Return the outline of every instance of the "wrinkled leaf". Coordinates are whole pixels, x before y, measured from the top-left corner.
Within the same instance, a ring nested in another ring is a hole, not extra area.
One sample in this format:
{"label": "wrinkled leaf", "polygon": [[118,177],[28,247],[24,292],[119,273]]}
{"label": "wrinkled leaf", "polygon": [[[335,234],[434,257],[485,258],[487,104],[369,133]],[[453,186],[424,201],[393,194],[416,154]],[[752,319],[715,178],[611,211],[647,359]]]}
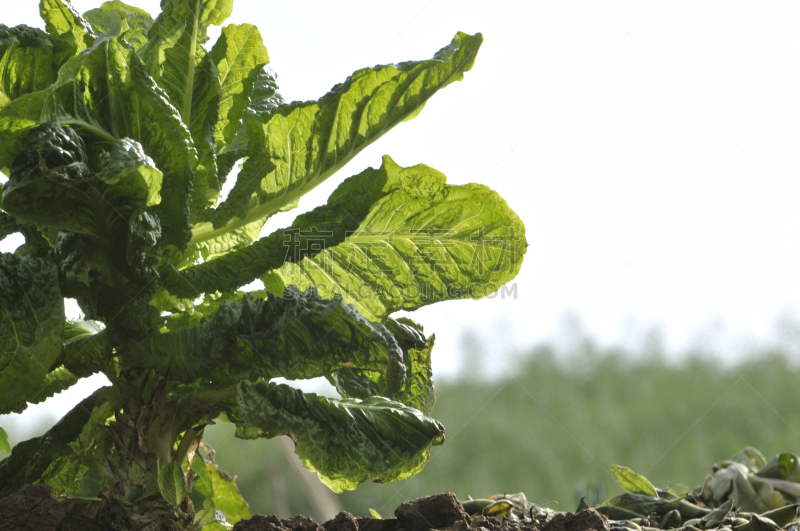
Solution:
{"label": "wrinkled leaf", "polygon": [[101,6],[84,13],[84,17],[93,27],[96,33],[101,34],[108,31],[109,23],[112,19],[113,12],[123,21],[123,30],[120,37],[132,46],[137,52],[143,48],[147,41],[147,33],[154,22],[152,17],[145,11],[137,7],[125,4],[119,0],[105,1]]}
{"label": "wrinkled leaf", "polygon": [[69,412],[44,435],[18,443],[13,449],[10,456],[0,461],[0,498],[7,496],[15,492],[26,483],[37,483],[53,461],[71,455],[73,451],[69,444],[78,437],[91,415],[96,399],[104,392],[102,388],[82,401]]}
{"label": "wrinkled leaf", "polygon": [[[344,182],[330,197],[328,207],[341,202],[349,213],[346,223],[355,218],[360,224],[339,243],[337,231],[316,221],[312,224],[333,233],[329,243],[322,238],[324,249],[313,257],[287,263],[263,280],[275,290],[279,279],[284,285],[293,284],[303,288],[314,284],[326,297],[339,292],[368,319],[380,321],[397,310],[410,311],[435,302],[461,298],[479,299],[497,290],[518,274],[526,247],[524,224],[499,195],[482,185],[446,186],[444,175],[424,165],[402,168],[385,155],[383,166],[379,170],[370,169]],[[351,202],[357,195],[374,200],[365,214]],[[295,222],[300,232],[309,232],[311,227]],[[291,252],[303,252],[302,241]]]}
{"label": "wrinkled leaf", "polygon": [[235,200],[229,199],[224,203],[226,215],[214,217],[213,230],[204,227],[193,231],[192,243],[199,243],[279,212],[295,208],[300,197],[335,173],[364,148],[402,121],[418,112],[437,91],[458,80],[471,68],[483,37],[458,33],[448,46],[439,51],[431,60],[365,68],[354,73],[342,84],[334,86],[330,92],[317,101],[290,103],[265,115],[251,113],[248,118],[247,132],[250,139],[247,162],[237,178]]}
{"label": "wrinkled leaf", "polygon": [[309,470],[316,471],[323,482],[336,492],[354,488],[364,480],[387,482],[410,477],[420,471],[427,460],[430,446],[443,443],[444,429],[440,423],[423,415],[417,410],[381,397],[371,397],[362,401],[350,399],[339,400],[329,399],[311,393],[305,394],[286,385],[264,382],[253,384],[244,380],[239,383],[237,400],[241,413],[241,429],[237,429],[237,436],[259,436],[268,438],[288,434],[296,443],[296,452]]}
{"label": "wrinkled leaf", "polygon": [[304,289],[314,285],[327,297],[340,293],[368,319],[378,322],[396,310],[412,310],[438,301],[462,298],[478,299],[495,291],[518,273],[527,245],[523,223],[499,195],[482,185],[446,186],[444,175],[424,165],[402,168],[385,156],[381,169],[370,168],[344,181],[330,197],[327,204],[298,217],[289,229],[279,230],[249,246],[208,262],[166,275],[163,284],[172,294],[184,298],[194,298],[203,293],[236,289],[273,270],[261,280],[278,294],[284,285],[295,284]]}
{"label": "wrinkled leaf", "polygon": [[57,271],[53,264],[43,260],[4,253],[0,255],[0,413],[24,409],[27,398],[37,391],[61,351],[64,328],[64,303],[58,286]]}
{"label": "wrinkled leaf", "polygon": [[40,0],[39,9],[41,17],[45,22],[45,29],[50,36],[56,48],[58,65],[77,54],[93,44],[94,34],[89,23],[73,8],[69,0]]}
{"label": "wrinkled leaf", "polygon": [[28,404],[35,404],[40,403],[49,398],[67,389],[78,382],[79,378],[64,367],[62,366],[49,372],[36,392],[27,398]]}
{"label": "wrinkled leaf", "polygon": [[166,92],[172,106],[178,109],[185,125],[192,122],[194,87],[200,72],[198,67],[206,54],[202,46],[208,39],[207,30],[210,25],[221,25],[231,12],[234,0],[164,0],[161,6],[163,11],[157,18],[148,34],[149,41],[143,52],[149,73]]}
{"label": "wrinkled leaf", "polygon": [[107,370],[111,363],[111,354],[107,334],[102,332],[102,330],[95,321],[67,321],[65,328],[65,338],[62,351],[55,364],[62,365],[72,373],[79,377],[86,377],[103,370]]}
{"label": "wrinkled leaf", "polygon": [[146,155],[141,145],[134,140],[123,138],[113,146],[111,150],[104,155],[102,172],[98,175],[101,180],[110,186],[105,194],[112,204],[119,204],[123,198],[134,202],[140,207],[150,206],[160,203],[160,193],[162,182],[162,174],[152,159]]}
{"label": "wrinkled leaf", "polygon": [[247,80],[250,76],[261,71],[262,67],[269,63],[269,57],[258,28],[249,24],[230,25],[223,28],[219,39],[215,44],[210,53],[218,69],[221,92],[219,119],[216,124],[214,134],[218,149],[230,145],[241,125],[243,116],[250,103],[253,79]]}
{"label": "wrinkled leaf", "polygon": [[390,332],[394,335],[403,351],[407,377],[401,389],[397,391],[390,390],[384,373],[359,369],[345,369],[334,373],[327,378],[336,388],[342,397],[363,399],[372,396],[383,396],[420,410],[425,415],[429,415],[435,403],[435,393],[432,379],[431,356],[434,340],[433,335],[426,340],[421,326],[406,318],[395,320],[388,318],[385,324]]}
{"label": "wrinkled leaf", "polygon": [[215,386],[225,386],[244,378],[281,376],[290,379],[302,379],[322,376],[346,367],[358,366],[386,373],[388,384],[395,393],[405,381],[403,354],[394,337],[383,324],[368,322],[351,306],[342,303],[341,296],[323,300],[313,288],[303,292],[289,287],[281,298],[269,293],[267,299],[253,299],[248,295],[236,302],[223,303],[212,319],[201,324],[156,336],[150,344],[146,344],[135,359],[137,365],[153,367],[163,373],[169,365],[172,379],[189,383],[201,377]]}
{"label": "wrinkled leaf", "polygon": [[53,66],[53,48],[51,42],[46,33],[38,29],[22,25],[10,28],[0,24],[0,107],[21,96],[44,89],[56,80],[57,71]]}

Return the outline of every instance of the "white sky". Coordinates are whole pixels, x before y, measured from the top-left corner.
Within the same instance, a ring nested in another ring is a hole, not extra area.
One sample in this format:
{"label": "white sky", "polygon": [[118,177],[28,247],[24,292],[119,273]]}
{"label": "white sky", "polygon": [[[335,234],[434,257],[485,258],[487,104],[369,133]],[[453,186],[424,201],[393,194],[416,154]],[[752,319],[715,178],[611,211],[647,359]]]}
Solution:
{"label": "white sky", "polygon": [[[300,203],[303,211],[322,203],[343,178],[379,163],[384,152],[406,167],[421,162],[445,172],[450,183],[483,182],[499,192],[525,221],[530,248],[517,283],[517,300],[454,301],[422,309],[412,316],[437,335],[434,374],[451,373],[457,365],[462,330],[482,339],[490,358],[500,363],[512,349],[556,336],[565,313],[572,312],[603,342],[626,341],[651,325],[661,325],[668,345],[678,349],[693,341],[699,331],[725,322],[726,336],[767,338],[778,315],[796,313],[800,299],[798,232],[800,225],[800,31],[800,4],[793,2],[684,1],[674,0],[536,2],[439,0],[305,2],[237,0],[230,23],[250,22],[260,27],[286,100],[316,99],[359,67],[430,57],[459,31],[484,33],[485,42],[471,73],[436,96],[417,119],[400,125]],[[3,24],[41,25],[35,1],[0,0]],[[288,225],[293,213],[272,219],[264,232]],[[159,11],[156,0],[128,0],[156,15]],[[81,13],[97,5],[93,0],[72,2]]]}

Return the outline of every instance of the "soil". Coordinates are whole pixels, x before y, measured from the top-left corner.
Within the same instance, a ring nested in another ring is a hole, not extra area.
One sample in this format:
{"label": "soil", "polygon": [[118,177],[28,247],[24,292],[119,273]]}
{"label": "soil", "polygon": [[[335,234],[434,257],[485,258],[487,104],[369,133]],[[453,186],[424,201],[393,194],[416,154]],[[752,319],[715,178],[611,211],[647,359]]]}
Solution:
{"label": "soil", "polygon": [[[356,517],[346,512],[341,512],[334,518],[320,525],[309,518],[302,516],[281,519],[273,515],[256,515],[235,525],[232,531],[609,531],[608,519],[591,509],[573,513],[561,513],[547,521],[545,517],[526,523],[491,517],[471,519],[456,496],[449,492],[404,502],[395,511],[395,518],[376,519],[364,517]],[[15,494],[0,501],[0,531],[91,531],[108,529],[110,522],[100,522],[104,515],[109,517],[109,511],[101,511],[97,514],[83,506],[79,512],[69,502],[61,503],[53,496],[49,485],[27,485]]]}

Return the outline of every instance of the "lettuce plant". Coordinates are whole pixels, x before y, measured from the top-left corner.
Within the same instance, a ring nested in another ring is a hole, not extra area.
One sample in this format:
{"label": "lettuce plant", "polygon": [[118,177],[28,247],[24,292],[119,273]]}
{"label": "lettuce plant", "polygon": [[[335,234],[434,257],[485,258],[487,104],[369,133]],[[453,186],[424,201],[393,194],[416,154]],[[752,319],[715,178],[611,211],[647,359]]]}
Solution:
{"label": "lettuce plant", "polygon": [[[13,253],[0,253],[0,413],[19,412],[98,372],[112,382],[82,401],[45,435],[19,443],[0,465],[0,498],[28,483],[47,482],[57,494],[77,497],[71,507],[89,503],[115,509],[106,513],[109,527],[190,529],[221,520],[226,510],[233,521],[247,514],[230,479],[198,455],[205,427],[219,420],[235,424],[237,438],[290,436],[304,465],[337,492],[367,480],[386,482],[409,477],[423,469],[430,447],[444,442],[444,427],[429,416],[435,400],[430,361],[434,338],[409,318],[391,316],[443,300],[483,297],[517,275],[527,246],[522,222],[496,193],[481,185],[448,186],[442,173],[424,165],[402,167],[390,158],[343,181],[323,205],[297,217],[288,228],[259,237],[267,218],[296,207],[302,196],[334,174],[363,149],[399,123],[414,118],[437,91],[458,80],[472,67],[483,37],[459,33],[431,59],[360,69],[318,100],[288,103],[280,94],[258,28],[248,24],[224,26],[216,43],[207,48],[207,27],[222,24],[232,11],[232,0],[162,0],[159,17],[114,0],[80,16],[66,0],[40,0],[45,29],[0,26],[0,168],[8,178],[1,193],[0,238],[21,232],[26,242]],[[326,377],[342,398],[330,400],[271,380]],[[64,298],[76,299],[86,319],[65,320]],[[236,180],[224,199],[220,194],[228,178]],[[265,289],[251,288],[260,279]]]}

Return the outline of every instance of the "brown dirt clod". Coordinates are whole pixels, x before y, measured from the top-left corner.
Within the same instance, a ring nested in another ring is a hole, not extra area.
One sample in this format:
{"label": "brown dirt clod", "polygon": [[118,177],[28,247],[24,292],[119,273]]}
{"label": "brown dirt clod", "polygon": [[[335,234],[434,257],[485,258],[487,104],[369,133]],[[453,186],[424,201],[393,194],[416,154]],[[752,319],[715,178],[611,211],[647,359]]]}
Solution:
{"label": "brown dirt clod", "polygon": [[464,521],[469,522],[469,515],[465,512],[461,503],[454,493],[447,492],[420,498],[402,503],[395,511],[399,529],[406,531],[425,531],[447,529],[453,527],[456,522]]}
{"label": "brown dirt clod", "polygon": [[38,485],[26,485],[16,493],[0,500],[0,527],[5,531],[56,531],[66,515],[65,511],[51,493],[51,486],[44,484]]}
{"label": "brown dirt clod", "polygon": [[585,509],[575,513],[563,513],[555,515],[542,529],[542,531],[609,531],[609,526],[607,518],[596,511],[592,509]]}
{"label": "brown dirt clod", "polygon": [[289,528],[283,525],[282,520],[273,515],[265,515],[257,514],[250,518],[237,522],[232,529],[232,531],[289,531]]}
{"label": "brown dirt clod", "polygon": [[357,519],[359,526],[359,531],[398,531],[398,524],[397,519],[393,518],[376,519],[368,517],[358,517]]}
{"label": "brown dirt clod", "polygon": [[358,531],[358,523],[355,517],[349,513],[342,511],[333,519],[328,521],[322,525],[320,531]]}

